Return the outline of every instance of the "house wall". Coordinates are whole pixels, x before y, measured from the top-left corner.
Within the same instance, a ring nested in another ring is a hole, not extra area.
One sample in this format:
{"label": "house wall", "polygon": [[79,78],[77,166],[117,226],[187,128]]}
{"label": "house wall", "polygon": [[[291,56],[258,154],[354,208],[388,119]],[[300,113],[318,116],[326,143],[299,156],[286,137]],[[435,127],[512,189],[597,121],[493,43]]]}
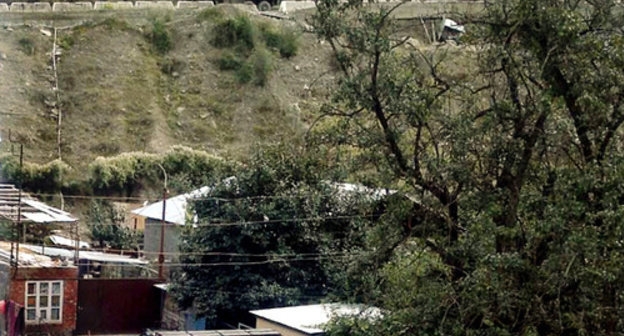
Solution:
{"label": "house wall", "polygon": [[64,280],[62,319],[61,324],[52,324],[26,325],[26,333],[37,333],[42,332],[54,335],[71,335],[76,328],[76,317],[77,297],[78,283],[77,279],[78,275],[78,270],[74,267],[19,267],[16,276],[10,280],[10,293],[9,298],[23,306],[25,306],[26,281],[53,280]]}
{"label": "house wall", "polygon": [[132,214],[123,222],[123,226],[124,226],[130,229],[138,231],[144,231],[145,229],[146,218],[138,215]]}
{"label": "house wall", "polygon": [[[161,221],[147,218],[144,233],[144,251],[146,259],[157,260],[160,249],[161,225]],[[166,223],[165,227],[163,251],[167,253],[178,252],[180,232],[181,227],[175,224]],[[165,260],[167,261],[176,260],[175,256],[165,254]]]}
{"label": "house wall", "polygon": [[[256,321],[256,329],[270,329],[274,330],[278,332],[283,336],[311,336],[310,334],[301,332],[287,327],[280,324],[275,323],[257,316]],[[317,335],[322,335],[320,334],[314,334]]]}

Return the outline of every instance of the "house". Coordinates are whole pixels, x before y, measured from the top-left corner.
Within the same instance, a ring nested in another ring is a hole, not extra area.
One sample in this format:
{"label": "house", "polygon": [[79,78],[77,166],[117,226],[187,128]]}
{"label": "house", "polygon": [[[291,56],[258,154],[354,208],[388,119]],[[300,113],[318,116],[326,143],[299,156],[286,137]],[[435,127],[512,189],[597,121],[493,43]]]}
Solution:
{"label": "house", "polygon": [[366,308],[360,305],[333,303],[329,304],[317,304],[257,310],[249,311],[252,315],[256,316],[256,328],[269,329],[275,330],[283,336],[321,336],[325,334],[324,327],[335,316],[362,315],[372,318],[381,316],[381,311],[376,308]]}
{"label": "house", "polygon": [[[178,252],[178,246],[181,228],[187,224],[188,219],[187,206],[189,200],[200,197],[206,194],[211,190],[208,186],[180,195],[167,199],[165,203],[164,234],[163,249],[166,261],[174,260],[175,253]],[[137,219],[138,226],[144,226],[144,251],[145,257],[151,260],[157,260],[160,249],[161,232],[163,216],[163,202],[162,200],[132,211],[132,219]]]}
{"label": "house", "polygon": [[[78,268],[71,263],[41,255],[20,247],[17,263],[11,253],[17,251],[7,242],[0,242],[0,298],[7,298],[24,308],[23,313],[26,333],[50,333],[60,335],[71,335],[76,328],[78,296]],[[5,328],[4,323],[0,328]]]}
{"label": "house", "polygon": [[0,296],[7,297],[24,308],[24,319],[27,333],[48,333],[61,335],[99,333],[137,333],[147,328],[159,327],[160,321],[161,293],[153,286],[160,281],[154,278],[155,272],[150,270],[146,261],[126,256],[94,251],[77,251],[72,249],[26,244],[20,244],[8,242],[0,242]]}

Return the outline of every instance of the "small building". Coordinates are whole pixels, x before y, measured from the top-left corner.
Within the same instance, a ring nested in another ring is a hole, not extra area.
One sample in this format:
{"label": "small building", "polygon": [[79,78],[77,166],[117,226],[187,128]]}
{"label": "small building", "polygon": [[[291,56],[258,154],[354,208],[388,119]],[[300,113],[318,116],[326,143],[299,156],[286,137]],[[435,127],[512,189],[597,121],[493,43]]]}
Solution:
{"label": "small building", "polygon": [[[181,228],[185,225],[190,218],[187,210],[188,200],[200,197],[209,192],[210,188],[206,186],[188,193],[180,195],[167,199],[165,204],[164,233],[163,251],[165,254],[165,261],[175,260],[175,253],[178,252],[178,247]],[[163,210],[163,202],[162,200],[132,211],[132,220],[136,219],[139,227],[144,226],[144,254],[147,259],[152,260],[156,260],[159,256]]]}
{"label": "small building", "polygon": [[79,251],[61,248],[28,244],[20,244],[8,242],[0,242],[0,298],[8,298],[24,308],[23,318],[18,317],[19,321],[24,321],[27,335],[41,333],[56,335],[103,333],[138,333],[145,329],[158,327],[160,323],[161,292],[153,286],[161,281],[154,278],[154,271],[149,268],[146,261],[126,256],[94,251]]}
{"label": "small building", "polygon": [[256,328],[269,329],[277,331],[283,336],[321,336],[325,334],[324,327],[332,318],[338,316],[359,315],[363,314],[372,318],[382,315],[378,308],[366,308],[360,305],[356,305],[336,303],[329,304],[317,304],[257,310],[249,311],[252,315],[256,316]]}
{"label": "small building", "polygon": [[76,328],[77,314],[78,268],[72,264],[34,253],[27,249],[19,248],[19,258],[16,264],[13,257],[9,254],[17,250],[11,248],[11,243],[5,242],[0,242],[0,297],[9,299],[23,307],[23,312],[26,334],[43,333],[61,335],[71,335]]}

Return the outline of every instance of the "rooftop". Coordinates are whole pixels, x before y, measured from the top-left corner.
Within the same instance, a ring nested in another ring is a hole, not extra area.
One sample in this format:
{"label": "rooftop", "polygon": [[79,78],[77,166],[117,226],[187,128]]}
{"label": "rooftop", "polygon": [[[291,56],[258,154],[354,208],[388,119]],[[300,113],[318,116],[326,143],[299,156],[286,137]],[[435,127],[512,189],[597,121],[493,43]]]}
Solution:
{"label": "rooftop", "polygon": [[19,190],[14,185],[8,184],[0,184],[0,216],[13,221],[17,221],[18,208],[18,204],[21,203],[20,215],[20,220],[24,222],[45,223],[72,223],[78,220],[73,218],[70,213],[61,210],[50,206],[36,200],[26,193],[22,191],[21,202],[18,202],[19,198]]}
{"label": "rooftop", "polygon": [[328,304],[317,304],[258,310],[250,311],[251,314],[264,319],[310,335],[323,334],[323,326],[336,316],[358,315],[363,314],[366,316],[375,317],[381,314],[380,310],[376,308],[365,308],[364,306],[358,305],[335,303]]}
{"label": "rooftop", "polygon": [[[19,254],[19,266],[28,267],[43,267],[47,268],[68,267],[74,267],[72,263],[55,258],[55,259],[48,256],[33,252],[24,245],[20,243]],[[10,263],[12,247],[10,242],[0,241],[0,261],[6,264]],[[15,250],[16,244],[13,247],[13,255],[15,258]]]}
{"label": "rooftop", "polygon": [[[165,211],[165,222],[181,225],[186,224],[187,214],[187,201],[190,199],[202,197],[210,191],[210,187],[206,186],[188,193],[169,198],[166,200]],[[162,218],[163,201],[162,200],[132,211],[133,214],[156,220],[161,220]]]}
{"label": "rooftop", "polygon": [[[44,267],[74,267],[73,261],[75,254],[75,250],[60,248],[27,244],[19,244],[19,266]],[[147,261],[127,256],[93,251],[89,251],[79,250],[79,260],[85,260],[104,263],[119,264],[142,265],[148,265]],[[11,258],[11,242],[0,241],[0,261],[9,262]]]}

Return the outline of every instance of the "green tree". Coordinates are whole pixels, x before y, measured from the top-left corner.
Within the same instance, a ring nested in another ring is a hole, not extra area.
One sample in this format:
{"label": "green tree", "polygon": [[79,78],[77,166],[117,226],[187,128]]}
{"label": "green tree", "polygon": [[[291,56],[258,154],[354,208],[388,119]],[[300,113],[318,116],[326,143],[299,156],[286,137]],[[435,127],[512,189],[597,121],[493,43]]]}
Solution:
{"label": "green tree", "polygon": [[90,230],[91,237],[98,247],[128,250],[134,250],[138,249],[141,236],[139,233],[122,226],[125,219],[124,214],[114,207],[111,203],[106,201],[93,200],[90,205],[87,214],[88,226]]}
{"label": "green tree", "polygon": [[[382,185],[392,184],[417,201],[393,208],[370,234],[370,251],[384,251],[367,256],[348,272],[345,282],[359,284],[344,297],[386,308],[384,319],[367,323],[335,323],[334,336],[366,331],[368,335],[493,334],[615,334],[624,331],[623,317],[622,224],[622,148],[621,125],[624,120],[624,58],[623,13],[613,1],[504,0],[484,2],[484,15],[468,18],[468,35],[463,38],[468,47],[456,49],[448,47],[420,49],[411,46],[392,17],[396,7],[371,10],[360,1],[321,0],[314,18],[315,31],[332,46],[340,74],[333,101],[322,109],[324,119],[317,124],[318,144],[349,151],[357,169]],[[395,237],[374,234],[382,228],[403,234]]]}
{"label": "green tree", "polygon": [[316,302],[325,297],[331,288],[331,279],[323,263],[328,259],[344,259],[341,254],[333,251],[351,250],[341,245],[355,243],[349,237],[355,234],[349,222],[357,215],[362,201],[357,197],[340,196],[332,186],[321,179],[326,168],[318,158],[309,158],[291,147],[279,146],[261,151],[232,177],[217,183],[207,197],[195,201],[193,207],[198,219],[196,227],[189,227],[181,239],[181,261],[184,265],[174,283],[173,290],[183,307],[194,306],[197,312],[208,317],[210,324],[219,319],[239,318],[252,309]]}

